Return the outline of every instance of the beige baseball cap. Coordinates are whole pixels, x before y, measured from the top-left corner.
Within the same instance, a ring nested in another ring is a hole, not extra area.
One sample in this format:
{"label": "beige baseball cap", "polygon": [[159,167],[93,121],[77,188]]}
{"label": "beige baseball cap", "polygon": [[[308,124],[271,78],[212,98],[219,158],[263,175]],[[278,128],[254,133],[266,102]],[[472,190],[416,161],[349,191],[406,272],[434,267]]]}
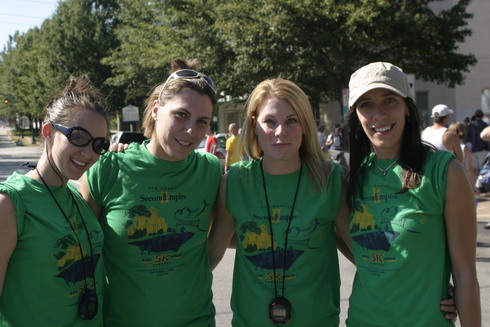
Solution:
{"label": "beige baseball cap", "polygon": [[378,88],[382,88],[390,90],[404,98],[409,97],[411,93],[411,86],[405,73],[398,67],[390,63],[384,62],[374,62],[360,68],[352,74],[349,83],[349,107],[351,108],[362,95],[371,90]]}

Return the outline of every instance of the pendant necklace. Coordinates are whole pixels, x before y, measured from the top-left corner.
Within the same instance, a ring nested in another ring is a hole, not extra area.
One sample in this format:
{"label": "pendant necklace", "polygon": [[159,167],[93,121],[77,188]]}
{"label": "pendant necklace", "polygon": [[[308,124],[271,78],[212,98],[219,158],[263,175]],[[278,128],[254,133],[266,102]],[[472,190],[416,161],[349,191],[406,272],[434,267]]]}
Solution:
{"label": "pendant necklace", "polygon": [[[269,306],[269,318],[272,323],[278,325],[283,325],[289,323],[291,320],[291,303],[284,297],[285,289],[285,278],[283,278],[282,289],[282,295],[278,297],[278,293],[276,279],[276,268],[274,244],[274,238],[271,213],[267,192],[266,183],[262,165],[263,163],[263,159],[260,164],[265,197],[271,237],[272,264],[274,276],[274,284],[275,298],[270,301]],[[283,277],[286,273],[286,267],[287,247],[289,231],[294,211],[297,196],[300,184],[302,173],[303,165],[301,165],[298,180],[290,214],[285,236],[283,260]]]}
{"label": "pendant necklace", "polygon": [[375,158],[374,163],[376,167],[377,168],[382,172],[382,176],[386,176],[387,173],[390,168],[395,165],[398,161],[398,159],[394,159],[396,160],[394,161],[385,169],[380,168],[377,163],[377,161]]}

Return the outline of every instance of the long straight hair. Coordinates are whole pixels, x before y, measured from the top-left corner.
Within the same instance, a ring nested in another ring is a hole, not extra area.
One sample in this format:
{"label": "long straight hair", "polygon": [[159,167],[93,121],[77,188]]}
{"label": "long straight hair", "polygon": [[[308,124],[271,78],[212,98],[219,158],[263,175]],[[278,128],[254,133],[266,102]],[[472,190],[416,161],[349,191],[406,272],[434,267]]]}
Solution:
{"label": "long straight hair", "polygon": [[299,153],[302,163],[306,164],[310,173],[310,180],[317,190],[325,193],[332,169],[332,164],[327,161],[324,153],[321,148],[316,135],[316,127],[310,103],[305,93],[294,83],[288,80],[278,78],[263,81],[257,85],[249,97],[246,103],[246,116],[243,129],[243,136],[242,143],[245,150],[250,158],[257,159],[262,158],[264,153],[259,143],[257,135],[254,132],[254,126],[258,113],[258,109],[263,102],[268,98],[272,96],[286,100],[293,108],[298,117],[299,122],[303,130],[302,143],[299,150]]}
{"label": "long straight hair", "polygon": [[[408,108],[409,113],[406,118],[402,139],[401,151],[399,160],[399,164],[402,168],[402,187],[398,193],[403,193],[420,185],[423,173],[422,168],[426,158],[427,150],[434,150],[434,148],[427,144],[421,141],[421,125],[420,116],[416,106],[411,98],[405,98],[405,103]],[[355,104],[350,109],[347,119],[347,125],[350,144],[350,165],[348,176],[348,190],[347,199],[351,209],[354,205],[354,198],[359,191],[364,177],[362,165],[372,151],[371,142],[365,133],[357,116]]]}

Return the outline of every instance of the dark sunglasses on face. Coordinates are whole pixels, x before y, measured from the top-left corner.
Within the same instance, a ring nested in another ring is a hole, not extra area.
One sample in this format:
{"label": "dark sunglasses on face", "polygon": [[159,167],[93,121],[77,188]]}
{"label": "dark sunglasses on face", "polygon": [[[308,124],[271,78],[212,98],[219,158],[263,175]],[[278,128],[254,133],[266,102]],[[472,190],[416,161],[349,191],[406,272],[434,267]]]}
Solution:
{"label": "dark sunglasses on face", "polygon": [[160,93],[159,98],[160,100],[161,94],[165,88],[165,87],[170,80],[175,79],[193,79],[202,78],[211,88],[214,92],[216,95],[216,87],[213,81],[207,76],[203,74],[193,70],[189,69],[182,69],[176,71],[169,76],[163,85]]}
{"label": "dark sunglasses on face", "polygon": [[85,147],[91,143],[92,143],[92,148],[94,152],[100,155],[106,153],[108,150],[110,145],[110,141],[106,138],[103,137],[93,138],[89,132],[85,129],[81,127],[77,126],[69,128],[51,122],[51,125],[67,137],[68,141],[73,145],[80,147]]}

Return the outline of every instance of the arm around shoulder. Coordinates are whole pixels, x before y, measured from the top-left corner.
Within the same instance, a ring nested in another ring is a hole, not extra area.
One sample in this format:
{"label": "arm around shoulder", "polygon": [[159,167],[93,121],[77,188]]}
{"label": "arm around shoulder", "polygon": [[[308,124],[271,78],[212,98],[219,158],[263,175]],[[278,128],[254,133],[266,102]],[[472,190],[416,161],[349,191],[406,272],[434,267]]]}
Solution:
{"label": "arm around shoulder", "polygon": [[446,199],[444,211],[448,244],[452,266],[452,273],[455,289],[455,300],[462,327],[470,326],[481,327],[481,313],[479,288],[476,270],[476,209],[473,190],[470,184],[463,166],[458,162],[451,160],[448,167],[446,191]]}

